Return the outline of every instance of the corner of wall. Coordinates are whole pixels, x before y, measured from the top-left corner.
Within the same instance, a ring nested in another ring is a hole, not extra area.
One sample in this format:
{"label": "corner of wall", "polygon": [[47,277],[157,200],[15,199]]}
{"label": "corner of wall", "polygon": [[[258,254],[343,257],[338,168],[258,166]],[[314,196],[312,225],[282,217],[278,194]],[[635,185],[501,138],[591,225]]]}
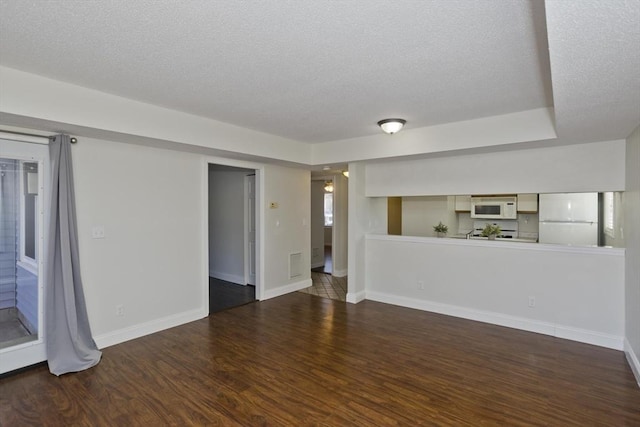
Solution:
{"label": "corner of wall", "polygon": [[312,286],[312,280],[309,278],[293,283],[285,285],[278,286],[278,287],[266,290],[263,292],[261,300],[265,300],[273,298],[304,289],[308,287]]}
{"label": "corner of wall", "polygon": [[624,341],[624,349],[625,355],[637,382],[640,388],[640,362],[637,356],[634,352],[630,344],[626,338]]}

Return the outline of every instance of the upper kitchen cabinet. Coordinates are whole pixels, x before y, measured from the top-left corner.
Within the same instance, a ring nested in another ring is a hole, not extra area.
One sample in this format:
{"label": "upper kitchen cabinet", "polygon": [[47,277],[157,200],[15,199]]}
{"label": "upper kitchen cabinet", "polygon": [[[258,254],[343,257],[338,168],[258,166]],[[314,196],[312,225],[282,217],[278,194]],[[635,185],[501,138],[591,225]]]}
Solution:
{"label": "upper kitchen cabinet", "polygon": [[455,211],[458,212],[470,212],[471,210],[471,196],[469,195],[464,195],[460,196],[455,196]]}
{"label": "upper kitchen cabinet", "polygon": [[[517,211],[521,213],[536,213],[538,210],[538,194],[517,194]],[[457,209],[457,203],[456,205],[456,211]]]}

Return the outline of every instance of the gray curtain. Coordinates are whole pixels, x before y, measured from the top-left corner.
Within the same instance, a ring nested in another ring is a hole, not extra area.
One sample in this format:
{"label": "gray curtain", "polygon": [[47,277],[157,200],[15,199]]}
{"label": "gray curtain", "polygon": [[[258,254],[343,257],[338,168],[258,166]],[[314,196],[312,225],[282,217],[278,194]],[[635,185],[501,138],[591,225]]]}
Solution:
{"label": "gray curtain", "polygon": [[48,245],[45,282],[45,321],[47,358],[50,372],[56,375],[84,370],[95,365],[100,361],[101,355],[92,337],[88,320],[80,272],[77,229],[73,180],[70,137],[66,135],[56,135],[50,142],[49,147],[52,172],[50,217],[48,235]]}

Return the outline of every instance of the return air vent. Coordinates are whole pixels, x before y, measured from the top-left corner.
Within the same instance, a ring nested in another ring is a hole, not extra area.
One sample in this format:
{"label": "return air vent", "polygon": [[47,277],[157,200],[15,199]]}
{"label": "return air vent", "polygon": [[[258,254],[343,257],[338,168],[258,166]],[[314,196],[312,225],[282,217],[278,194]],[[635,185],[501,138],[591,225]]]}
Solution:
{"label": "return air vent", "polygon": [[290,279],[302,276],[302,255],[301,251],[296,253],[291,253],[289,259],[289,277]]}

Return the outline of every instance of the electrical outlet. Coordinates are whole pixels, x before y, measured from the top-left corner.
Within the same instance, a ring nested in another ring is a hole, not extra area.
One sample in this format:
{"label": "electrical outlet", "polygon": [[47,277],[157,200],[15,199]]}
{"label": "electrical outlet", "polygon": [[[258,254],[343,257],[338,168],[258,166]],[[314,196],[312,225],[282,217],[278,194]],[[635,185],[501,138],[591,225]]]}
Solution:
{"label": "electrical outlet", "polygon": [[117,305],[116,308],[116,316],[124,316],[124,306],[122,305]]}
{"label": "electrical outlet", "polygon": [[531,308],[535,307],[536,302],[535,297],[530,296],[529,298],[528,296],[528,307]]}
{"label": "electrical outlet", "polygon": [[417,283],[417,287],[419,290],[423,290],[425,289],[425,285],[423,280],[418,280]]}

